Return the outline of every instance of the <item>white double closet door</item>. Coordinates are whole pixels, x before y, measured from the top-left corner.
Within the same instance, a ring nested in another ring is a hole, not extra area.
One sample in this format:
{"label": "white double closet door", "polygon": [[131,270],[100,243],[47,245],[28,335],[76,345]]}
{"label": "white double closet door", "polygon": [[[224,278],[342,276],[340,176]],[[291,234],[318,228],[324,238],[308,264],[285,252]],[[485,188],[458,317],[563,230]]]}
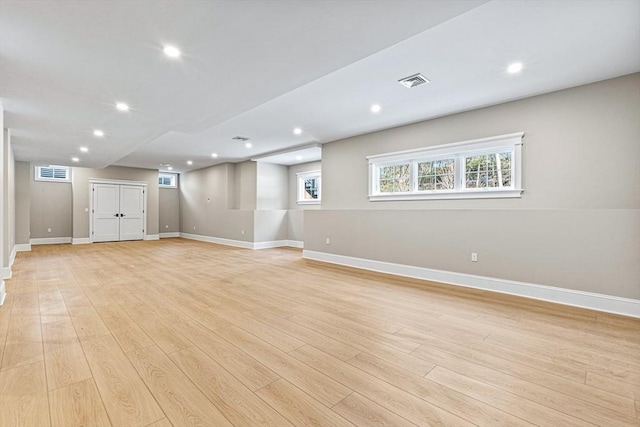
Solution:
{"label": "white double closet door", "polygon": [[145,217],[144,208],[145,187],[137,185],[105,184],[95,183],[92,186],[92,242],[139,240],[144,238]]}

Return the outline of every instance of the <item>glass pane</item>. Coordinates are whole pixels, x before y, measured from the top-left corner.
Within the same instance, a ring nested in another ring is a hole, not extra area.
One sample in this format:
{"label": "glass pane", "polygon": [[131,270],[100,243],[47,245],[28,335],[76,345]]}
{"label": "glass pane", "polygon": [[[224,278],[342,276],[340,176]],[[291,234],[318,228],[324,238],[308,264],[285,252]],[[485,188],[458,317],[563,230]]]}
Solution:
{"label": "glass pane", "polygon": [[381,180],[380,183],[380,192],[388,193],[393,192],[393,180]]}
{"label": "glass pane", "polygon": [[418,189],[421,191],[427,191],[434,190],[435,188],[435,177],[431,176],[427,176],[429,177],[421,177],[419,178],[419,182]]}
{"label": "glass pane", "polygon": [[482,188],[511,187],[511,163],[512,157],[511,152],[498,153],[467,157],[465,159],[465,166],[466,188]]}
{"label": "glass pane", "polygon": [[475,173],[467,173],[466,176],[466,188],[477,188],[479,185],[479,174]]}
{"label": "glass pane", "polygon": [[380,168],[380,179],[389,179],[393,178],[394,172],[394,166],[386,166],[388,167],[384,167]]}
{"label": "glass pane", "polygon": [[309,178],[305,179],[304,184],[304,200],[314,200],[318,199],[318,178]]}
{"label": "glass pane", "polygon": [[454,172],[455,160],[453,159],[446,159],[422,162],[418,164],[418,191],[444,190],[454,190],[455,176]]}
{"label": "glass pane", "polygon": [[396,181],[395,180],[394,191],[397,192],[406,192],[410,191],[410,180],[408,176],[406,178],[400,179]]}
{"label": "glass pane", "polygon": [[432,162],[420,162],[422,163],[418,163],[418,175],[421,176],[427,175],[433,173]]}

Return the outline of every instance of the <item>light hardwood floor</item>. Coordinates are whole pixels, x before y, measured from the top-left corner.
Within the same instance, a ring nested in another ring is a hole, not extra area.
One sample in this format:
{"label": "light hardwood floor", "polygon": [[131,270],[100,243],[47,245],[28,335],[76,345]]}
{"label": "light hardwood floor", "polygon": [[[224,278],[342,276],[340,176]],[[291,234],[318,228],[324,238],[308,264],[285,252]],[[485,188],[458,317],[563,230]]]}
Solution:
{"label": "light hardwood floor", "polygon": [[253,251],[179,239],[163,241],[40,246],[17,256],[13,278],[7,282],[7,299],[0,312],[0,426],[274,426],[423,426],[432,425],[455,426],[640,426],[640,321],[627,318],[480,291],[383,275],[302,260],[300,250],[280,249]]}

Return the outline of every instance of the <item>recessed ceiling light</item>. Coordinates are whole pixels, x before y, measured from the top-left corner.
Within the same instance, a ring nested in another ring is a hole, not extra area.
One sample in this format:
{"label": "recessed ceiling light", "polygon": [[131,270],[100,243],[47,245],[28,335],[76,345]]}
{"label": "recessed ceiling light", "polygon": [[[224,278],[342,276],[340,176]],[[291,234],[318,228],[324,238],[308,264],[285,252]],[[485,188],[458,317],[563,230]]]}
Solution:
{"label": "recessed ceiling light", "polygon": [[166,56],[173,58],[178,58],[182,55],[181,54],[180,50],[174,46],[169,45],[165,45],[167,46],[164,46],[163,50]]}
{"label": "recessed ceiling light", "polygon": [[521,71],[523,67],[523,64],[519,62],[515,62],[517,63],[513,63],[508,66],[507,71],[511,74],[515,74]]}
{"label": "recessed ceiling light", "polygon": [[373,104],[370,109],[372,113],[377,113],[381,111],[381,106],[378,104]]}
{"label": "recessed ceiling light", "polygon": [[245,145],[246,148],[252,148],[252,144],[249,142],[248,141]]}
{"label": "recessed ceiling light", "polygon": [[116,108],[121,111],[127,111],[129,110],[129,106],[127,104],[120,102],[119,101],[116,105]]}
{"label": "recessed ceiling light", "polygon": [[87,147],[80,147],[80,151],[82,152],[86,152],[85,153],[89,151]]}
{"label": "recessed ceiling light", "polygon": [[94,130],[93,132],[94,136],[98,137],[102,137],[104,136],[104,132],[101,130]]}
{"label": "recessed ceiling light", "polygon": [[190,160],[188,160],[187,163],[188,165],[192,165],[194,163]]}
{"label": "recessed ceiling light", "polygon": [[167,169],[171,171],[172,169],[173,171],[173,169],[170,165]]}
{"label": "recessed ceiling light", "polygon": [[80,159],[77,157],[73,157],[71,160],[74,162],[79,162]]}
{"label": "recessed ceiling light", "polygon": [[213,153],[210,155],[214,158],[217,158],[218,156],[218,154],[217,153]]}
{"label": "recessed ceiling light", "polygon": [[294,128],[293,131],[294,134],[297,135],[301,135],[302,131],[302,129],[300,128]]}
{"label": "recessed ceiling light", "polygon": [[298,155],[297,157],[296,155],[296,160],[302,160],[302,156]]}

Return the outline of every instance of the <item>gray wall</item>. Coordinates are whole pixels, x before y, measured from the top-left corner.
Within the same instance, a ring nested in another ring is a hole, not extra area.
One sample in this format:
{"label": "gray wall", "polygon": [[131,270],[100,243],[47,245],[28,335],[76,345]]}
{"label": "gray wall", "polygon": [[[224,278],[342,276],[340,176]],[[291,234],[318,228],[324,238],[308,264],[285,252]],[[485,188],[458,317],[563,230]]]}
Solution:
{"label": "gray wall", "polygon": [[[43,238],[72,237],[72,184],[67,182],[35,181],[35,164],[31,164],[29,173],[30,189],[30,224],[31,238]],[[24,188],[24,184],[20,183],[19,187]],[[48,228],[51,228],[51,232],[47,232]],[[75,175],[74,169],[71,176]]]}
{"label": "gray wall", "polygon": [[259,210],[278,210],[287,209],[288,203],[288,168],[285,166],[262,162],[257,162],[256,193],[256,208]]}
{"label": "gray wall", "polygon": [[248,161],[229,166],[234,168],[234,204],[229,206],[235,209],[250,210],[256,209],[257,205],[256,201],[257,197],[257,163],[252,161]]}
{"label": "gray wall", "polygon": [[10,267],[10,258],[15,245],[15,161],[11,141],[11,134],[9,129],[3,129],[4,141],[2,149],[3,149],[4,174],[2,175],[2,187],[4,204],[3,205],[3,221],[2,219],[3,235],[2,241],[3,251],[2,263],[4,267]]}
{"label": "gray wall", "polygon": [[287,210],[256,210],[254,213],[254,242],[264,242],[284,240],[288,240]]}
{"label": "gray wall", "polygon": [[28,162],[15,162],[15,240],[16,244],[28,244],[30,239],[30,202],[31,180],[30,178],[32,171]]}
{"label": "gray wall", "polygon": [[[251,186],[248,179],[237,171],[246,171],[249,176],[255,176],[255,162],[247,162],[236,165],[227,163],[182,174],[180,178],[180,232],[250,242],[254,240],[254,211],[250,209],[233,209],[236,204],[236,200],[240,200],[240,205],[249,204],[243,190],[247,190],[255,195],[255,180]],[[255,197],[253,203],[255,205]]]}
{"label": "gray wall", "polygon": [[[304,210],[312,210],[321,208],[321,204],[308,204],[298,205],[297,200],[297,173],[313,171],[322,169],[322,165],[320,161],[295,165],[289,166],[288,171],[288,202],[287,229],[288,239],[296,241],[304,241]],[[324,198],[323,193],[320,198]]]}
{"label": "gray wall", "polygon": [[[442,270],[541,284],[631,298],[640,298],[640,141],[640,74],[624,77],[325,144],[323,148],[323,183],[322,210],[305,211],[304,226],[305,249]],[[523,154],[523,185],[525,192],[521,199],[368,202],[368,180],[366,156],[508,133],[525,131]],[[470,262],[470,252],[478,252],[479,263]],[[325,245],[325,237],[331,237],[331,245]]]}
{"label": "gray wall", "polygon": [[180,228],[180,223],[179,219],[180,213],[179,203],[180,195],[178,188],[173,188],[159,187],[159,221],[160,233],[175,232],[179,232]]}
{"label": "gray wall", "polygon": [[[158,170],[111,166],[103,169],[79,168],[73,168],[72,180],[73,184],[73,238],[89,238],[89,212],[84,210],[90,208],[90,184],[89,180],[93,178],[135,181],[147,182],[147,224],[146,235],[154,235],[159,233],[159,201]],[[32,216],[34,211],[32,207]]]}

